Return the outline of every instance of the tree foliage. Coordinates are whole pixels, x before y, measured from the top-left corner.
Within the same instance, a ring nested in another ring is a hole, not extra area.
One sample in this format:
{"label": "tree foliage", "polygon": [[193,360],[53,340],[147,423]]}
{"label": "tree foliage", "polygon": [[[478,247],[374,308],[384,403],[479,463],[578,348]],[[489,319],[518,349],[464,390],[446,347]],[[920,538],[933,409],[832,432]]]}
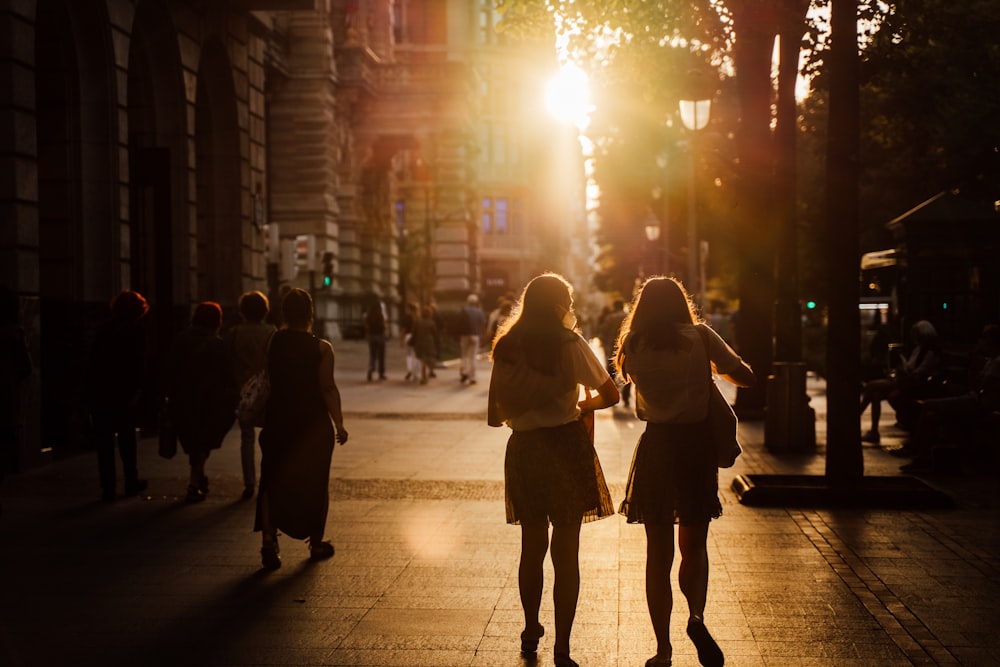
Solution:
{"label": "tree foliage", "polygon": [[[958,4],[947,0],[900,0],[873,18],[879,27],[861,45],[861,189],[861,248],[866,251],[888,248],[892,241],[884,224],[941,191],[957,188],[968,194],[996,199],[1000,188],[1000,46],[995,35],[1000,34],[1000,17],[994,0],[970,0]],[[824,205],[820,176],[814,165],[821,164],[822,141],[815,141],[826,128],[826,75],[818,67],[811,97],[803,103],[801,121],[803,175],[800,216],[811,227]]]}

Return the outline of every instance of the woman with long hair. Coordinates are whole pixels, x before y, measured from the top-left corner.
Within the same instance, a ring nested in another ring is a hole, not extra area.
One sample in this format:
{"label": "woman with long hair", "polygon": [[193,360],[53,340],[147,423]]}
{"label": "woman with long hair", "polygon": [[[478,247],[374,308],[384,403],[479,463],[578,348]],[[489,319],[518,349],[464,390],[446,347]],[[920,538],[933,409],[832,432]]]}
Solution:
{"label": "woman with long hair", "polygon": [[648,423],[636,446],[621,511],[630,523],[643,523],[647,537],[646,591],[647,604],[657,642],[657,654],[646,662],[646,667],[665,667],[671,664],[670,619],[673,604],[670,576],[674,555],[674,524],[678,524],[677,540],[680,551],[679,584],[690,608],[687,633],[697,647],[699,661],[706,666],[722,666],[725,658],[704,624],[709,568],[706,544],[709,522],[721,516],[716,453],[709,443],[708,406],[712,380],[707,370],[710,362],[716,372],[741,387],[754,384],[754,372],[710,327],[700,320],[683,286],[674,278],[652,277],[643,284],[621,328],[617,342],[616,367],[623,380],[634,383],[636,416]]}
{"label": "woman with long hair", "polygon": [[313,302],[309,292],[295,288],[282,301],[283,326],[272,336],[267,355],[267,366],[271,388],[264,415],[264,423],[259,440],[262,453],[257,510],[254,529],[262,533],[261,557],[264,569],[273,570],[281,566],[277,538],[278,530],[293,538],[309,540],[310,560],[316,561],[331,558],[335,549],[324,537],[329,501],[328,494],[331,459],[335,441],[343,445],[349,438],[344,426],[340,393],[334,378],[334,351],[330,343],[312,334]]}
{"label": "woman with long hair", "polygon": [[[575,328],[571,285],[560,275],[546,273],[530,281],[511,314],[499,328],[492,350],[494,364],[489,392],[488,423],[496,428],[505,424],[513,430],[507,445],[505,464],[506,522],[521,526],[522,540],[519,570],[519,588],[526,626],[520,637],[522,653],[534,654],[544,630],[539,622],[544,558],[550,547],[554,573],[555,628],[554,661],[558,667],[576,667],[570,656],[570,637],[579,594],[579,538],[581,523],[613,515],[614,510],[591,435],[581,418],[618,402],[619,394],[604,365]],[[598,392],[580,401],[580,385]],[[550,544],[548,524],[553,524]]]}

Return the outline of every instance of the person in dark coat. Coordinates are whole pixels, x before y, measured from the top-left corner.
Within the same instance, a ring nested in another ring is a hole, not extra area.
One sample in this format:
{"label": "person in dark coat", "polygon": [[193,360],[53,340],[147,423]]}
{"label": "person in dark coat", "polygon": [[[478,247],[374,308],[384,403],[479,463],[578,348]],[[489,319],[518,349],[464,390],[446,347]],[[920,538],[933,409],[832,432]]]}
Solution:
{"label": "person in dark coat", "polygon": [[284,299],[282,305],[284,325],[272,338],[268,350],[267,365],[271,388],[265,411],[264,424],[259,440],[262,453],[261,470],[254,530],[262,533],[261,557],[264,569],[273,570],[281,566],[277,536],[278,530],[292,538],[309,540],[310,560],[317,561],[334,556],[334,546],[324,538],[329,501],[328,495],[331,457],[335,442],[346,444],[349,435],[344,427],[340,393],[334,378],[334,350],[329,342],[312,334],[313,310],[312,297],[303,289],[293,289]]}
{"label": "person in dark coat", "polygon": [[138,408],[146,372],[145,355],[145,334],[141,321],[149,309],[146,299],[136,291],[124,290],[110,302],[110,320],[97,331],[93,345],[88,373],[90,380],[89,396],[95,448],[97,454],[102,500],[113,501],[116,497],[116,474],[115,451],[116,443],[122,464],[126,496],[136,495],[147,488],[147,481],[138,478],[136,429]]}
{"label": "person in dark coat", "polygon": [[204,500],[208,492],[208,482],[205,472],[205,465],[212,450],[220,448],[224,438],[234,423],[239,393],[232,357],[228,346],[219,335],[222,318],[222,310],[218,303],[202,302],[197,305],[193,313],[190,327],[177,336],[174,342],[172,357],[172,373],[168,393],[168,404],[179,442],[189,459],[190,477],[186,500],[193,503]]}

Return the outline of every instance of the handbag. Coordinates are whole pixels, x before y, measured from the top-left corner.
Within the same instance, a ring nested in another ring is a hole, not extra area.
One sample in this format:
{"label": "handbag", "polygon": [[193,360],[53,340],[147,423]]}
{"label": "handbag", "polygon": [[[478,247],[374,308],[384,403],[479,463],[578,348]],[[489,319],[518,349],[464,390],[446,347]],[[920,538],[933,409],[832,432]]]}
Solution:
{"label": "handbag", "polygon": [[175,456],[177,451],[178,441],[176,430],[173,419],[170,413],[169,399],[165,398],[159,414],[158,433],[158,455],[167,459],[171,459]]}
{"label": "handbag", "polygon": [[699,326],[698,331],[702,338],[708,362],[708,378],[710,383],[707,421],[708,419],[711,435],[711,442],[715,450],[718,468],[728,468],[733,466],[743,450],[737,439],[737,428],[738,420],[733,410],[717,385],[711,369],[711,361],[708,355],[708,346],[705,334]]}
{"label": "handbag", "polygon": [[248,423],[258,427],[263,426],[265,411],[271,388],[266,358],[270,343],[270,336],[265,346],[265,361],[260,369],[249,376],[242,386],[236,412],[238,419],[241,423]]}

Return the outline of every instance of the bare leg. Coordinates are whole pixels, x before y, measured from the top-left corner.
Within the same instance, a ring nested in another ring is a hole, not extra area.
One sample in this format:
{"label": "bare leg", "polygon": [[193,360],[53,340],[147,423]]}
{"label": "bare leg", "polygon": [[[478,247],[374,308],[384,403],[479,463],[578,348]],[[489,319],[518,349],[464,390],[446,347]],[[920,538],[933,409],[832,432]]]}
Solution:
{"label": "bare leg", "polygon": [[657,642],[657,656],[669,660],[672,656],[672,647],[670,639],[670,618],[672,611],[672,594],[670,576],[674,554],[674,533],[673,524],[645,524],[647,539],[646,588],[647,605]]}
{"label": "bare leg", "polygon": [[706,667],[721,667],[724,663],[724,655],[704,625],[704,612],[706,603],[709,566],[706,547],[708,524],[707,520],[701,523],[680,527],[678,533],[678,541],[681,554],[681,562],[679,570],[679,585],[688,602],[690,614],[687,626],[687,633],[697,648],[699,662]]}
{"label": "bare leg", "polygon": [[543,565],[548,546],[548,526],[522,526],[522,544],[519,568],[519,592],[525,619],[525,630],[529,632],[539,625],[538,619],[543,587]]}
{"label": "bare leg", "polygon": [[709,565],[706,546],[708,527],[708,522],[706,522],[687,526],[680,526],[678,530],[678,544],[681,556],[681,562],[679,568],[679,585],[688,602],[691,618],[703,619],[706,602],[709,571]]}
{"label": "bare leg", "polygon": [[580,587],[579,550],[580,522],[570,526],[554,526],[552,533],[551,554],[555,576],[554,583],[554,600],[556,633],[553,653],[569,655],[570,649],[570,636],[575,617]]}

